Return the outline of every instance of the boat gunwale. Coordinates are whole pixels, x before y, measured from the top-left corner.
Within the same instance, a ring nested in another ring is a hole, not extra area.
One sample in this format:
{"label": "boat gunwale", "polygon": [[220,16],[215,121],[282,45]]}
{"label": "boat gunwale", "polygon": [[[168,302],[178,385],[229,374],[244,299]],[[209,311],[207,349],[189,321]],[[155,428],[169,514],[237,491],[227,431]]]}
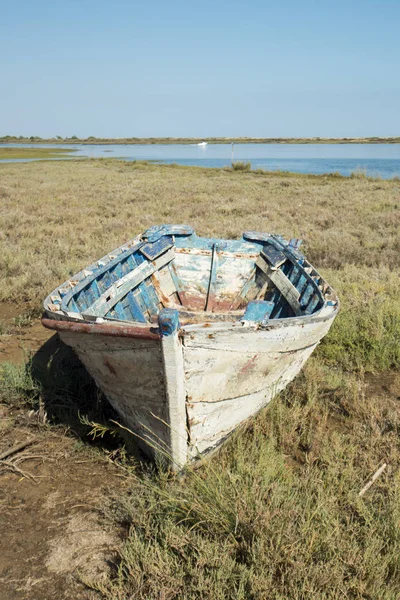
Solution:
{"label": "boat gunwale", "polygon": [[[101,335],[116,337],[157,340],[161,340],[161,334],[159,328],[154,324],[140,326],[129,322],[119,322],[112,320],[101,322],[92,322],[77,320],[72,322],[69,318],[61,319],[56,319],[43,316],[41,322],[44,327],[62,333],[66,332]],[[271,320],[264,324],[258,324],[254,326],[246,326],[239,321],[234,322],[230,321],[192,323],[186,324],[181,322],[180,331],[182,335],[193,333],[207,329],[211,334],[230,330],[255,331],[263,332],[284,327],[295,326],[302,327],[310,323],[320,323],[335,318],[340,306],[338,299],[335,305],[322,307],[318,312],[310,315],[298,316]]]}
{"label": "boat gunwale", "polygon": [[[155,332],[158,324],[150,323],[140,326],[138,321],[124,321],[117,319],[107,319],[101,322],[89,320],[80,312],[67,311],[61,307],[71,297],[91,283],[99,274],[107,271],[126,257],[139,249],[144,243],[143,238],[145,234],[139,234],[77,273],[53,290],[44,301],[44,321],[91,325],[90,331],[81,331],[87,333],[102,333],[106,335],[125,335],[120,333],[123,328],[130,332],[125,337],[142,337],[145,330]],[[287,257],[294,265],[299,267],[307,281],[313,285],[315,292],[323,303],[321,307],[317,312],[289,317],[271,319],[264,324],[258,323],[256,327],[264,330],[285,324],[289,325],[295,323],[304,324],[319,317],[321,312],[331,308],[327,317],[335,316],[340,306],[337,294],[306,258],[288,245],[283,247],[276,235],[268,234],[270,241],[274,247],[283,249]],[[218,322],[202,319],[199,323],[193,322],[197,312],[182,309],[181,325],[185,330],[192,331],[206,327],[212,327],[214,331],[218,328],[225,328],[241,326],[240,320],[233,321],[227,317],[232,317],[232,310],[225,313],[217,313],[219,317]],[[252,239],[248,239],[246,232],[240,240],[227,240],[234,243],[244,243],[252,248],[263,247],[262,243]],[[231,251],[222,251],[223,254],[232,257],[253,259],[257,254],[252,252],[249,247],[249,254],[236,253]],[[193,248],[189,247],[175,246],[177,253],[193,252]],[[196,239],[206,242],[212,242],[214,238],[209,238],[198,236],[193,232]],[[53,304],[53,297],[58,294],[61,298],[61,305]],[[210,254],[212,250],[201,248],[197,250],[201,254]],[[313,277],[306,270],[306,265],[314,271]],[[190,315],[192,322],[185,323],[185,317]],[[110,333],[112,325],[118,329],[116,333]],[[61,292],[69,287],[68,293],[61,295]],[[47,324],[43,326],[53,329],[58,329]],[[302,256],[303,264],[299,263],[299,256]],[[315,278],[319,278],[319,285],[315,283]],[[66,330],[65,326],[60,326],[60,330]],[[137,336],[132,332],[137,329]],[[322,290],[320,284],[327,288]]]}
{"label": "boat gunwale", "polygon": [[58,332],[65,333],[71,332],[76,333],[103,335],[114,337],[118,337],[142,339],[161,340],[161,335],[154,326],[140,326],[136,325],[118,324],[114,321],[110,322],[99,323],[54,319],[43,316],[41,322],[44,327]]}

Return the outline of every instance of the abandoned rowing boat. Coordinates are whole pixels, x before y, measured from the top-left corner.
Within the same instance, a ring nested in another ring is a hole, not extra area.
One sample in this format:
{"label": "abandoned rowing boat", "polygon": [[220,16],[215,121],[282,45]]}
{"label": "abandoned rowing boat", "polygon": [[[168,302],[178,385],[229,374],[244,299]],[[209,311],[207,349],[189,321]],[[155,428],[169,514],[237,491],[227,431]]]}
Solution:
{"label": "abandoned rowing boat", "polygon": [[296,239],[287,242],[280,236],[246,231],[240,241],[198,238],[190,226],[165,225],[154,227],[107,255],[60,286],[47,297],[44,303],[44,326],[59,332],[61,339],[73,348],[98,385],[129,427],[140,438],[144,451],[153,456],[156,450],[168,454],[175,469],[218,446],[239,424],[259,410],[293,379],[332,324],[339,306],[336,294],[298,250],[300,241]]}

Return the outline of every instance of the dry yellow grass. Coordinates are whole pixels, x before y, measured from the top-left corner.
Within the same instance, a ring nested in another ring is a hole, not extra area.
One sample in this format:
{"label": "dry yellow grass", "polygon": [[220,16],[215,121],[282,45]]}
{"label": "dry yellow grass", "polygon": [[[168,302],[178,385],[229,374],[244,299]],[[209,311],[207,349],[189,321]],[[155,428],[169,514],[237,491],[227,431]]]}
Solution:
{"label": "dry yellow grass", "polygon": [[340,293],[345,310],[332,333],[330,347],[324,346],[326,358],[359,368],[388,368],[400,362],[398,343],[390,338],[400,335],[399,270],[400,181],[383,181],[364,177],[312,176],[288,174],[240,172],[125,162],[113,160],[76,161],[0,165],[0,195],[2,206],[0,221],[0,301],[12,301],[39,310],[44,296],[68,277],[145,229],[151,225],[168,222],[192,224],[199,235],[238,238],[245,229],[280,233],[289,238],[294,236],[304,239],[304,250],[311,261]]}
{"label": "dry yellow grass", "polygon": [[[235,436],[208,464],[178,480],[162,472],[138,472],[121,450],[123,472],[132,491],[126,495],[118,489],[111,507],[119,527],[127,528],[113,576],[99,583],[85,582],[107,600],[143,599],[188,600],[307,600],[372,599],[393,600],[400,597],[399,473],[400,451],[399,376],[393,373],[364,377],[363,370],[378,371],[400,365],[400,267],[399,263],[400,181],[370,180],[364,177],[307,176],[161,166],[98,160],[94,161],[0,165],[0,299],[37,307],[52,288],[81,268],[149,226],[165,222],[190,222],[201,235],[237,237],[246,229],[270,231],[303,238],[306,255],[338,290],[343,309],[319,350],[292,385]],[[91,417],[99,397],[75,368],[55,356],[43,375],[7,364],[0,372],[0,401],[35,409],[44,401],[50,415],[81,412]],[[357,494],[381,462],[388,462],[388,469],[363,498]]]}
{"label": "dry yellow grass", "polygon": [[356,178],[320,177],[277,174],[257,174],[206,169],[135,164],[116,161],[70,161],[53,163],[0,165],[0,196],[2,208],[0,219],[0,299],[38,304],[45,293],[73,273],[151,225],[166,222],[191,223],[200,235],[239,237],[244,230],[278,232],[286,236],[303,238],[306,255],[323,271],[354,265],[361,269],[373,268],[372,276],[379,276],[375,269],[393,269],[398,267],[400,211],[400,182]]}

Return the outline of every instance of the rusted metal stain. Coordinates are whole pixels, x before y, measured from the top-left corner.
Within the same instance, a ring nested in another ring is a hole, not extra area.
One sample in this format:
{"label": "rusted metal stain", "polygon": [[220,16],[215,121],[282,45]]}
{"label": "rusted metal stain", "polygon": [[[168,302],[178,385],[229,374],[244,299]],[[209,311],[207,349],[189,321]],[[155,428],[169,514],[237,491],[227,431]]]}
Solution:
{"label": "rusted metal stain", "polygon": [[241,374],[245,374],[252,371],[254,368],[256,364],[258,357],[258,355],[255,355],[251,358],[241,367],[240,372]]}
{"label": "rusted metal stain", "polygon": [[134,338],[143,339],[160,340],[160,334],[150,326],[146,327],[114,325],[112,322],[102,323],[94,323],[94,324],[55,320],[46,318],[42,318],[42,325],[47,328],[60,332],[69,332],[89,334],[110,336],[113,337]]}
{"label": "rusted metal stain", "polygon": [[112,375],[117,376],[117,372],[115,368],[113,366],[109,361],[107,358],[103,361],[104,366],[105,365]]}
{"label": "rusted metal stain", "polygon": [[170,297],[165,294],[164,293],[162,289],[156,273],[154,273],[151,278],[152,283],[157,294],[160,300],[164,307],[169,307],[173,305],[175,305],[174,301],[170,299]]}
{"label": "rusted metal stain", "polygon": [[[209,258],[212,254],[212,250],[196,248],[189,248],[191,249],[183,248],[178,248],[178,247],[174,250],[178,253],[183,254],[203,256],[208,256]],[[221,257],[232,258],[241,258],[250,259],[248,258],[254,259],[258,257],[258,253],[251,253],[223,251],[223,249],[220,253]]]}

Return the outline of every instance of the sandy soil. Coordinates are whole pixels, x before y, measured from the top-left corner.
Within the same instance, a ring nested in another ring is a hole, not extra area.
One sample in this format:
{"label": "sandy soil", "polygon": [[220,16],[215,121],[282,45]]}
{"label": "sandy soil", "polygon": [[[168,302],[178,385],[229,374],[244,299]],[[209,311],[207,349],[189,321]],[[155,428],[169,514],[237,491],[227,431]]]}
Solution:
{"label": "sandy soil", "polygon": [[[98,581],[109,576],[113,558],[119,542],[118,532],[112,529],[103,510],[107,499],[116,487],[123,490],[127,481],[123,473],[98,450],[74,438],[65,427],[54,427],[41,423],[41,414],[28,409],[22,409],[0,404],[0,454],[25,441],[34,439],[34,443],[0,461],[0,600],[17,600],[88,599],[99,597],[84,585],[83,581]],[[31,325],[0,336],[0,361],[22,362],[28,352],[37,352],[52,335],[36,320]],[[13,317],[22,311],[2,304],[0,314],[2,323],[11,323]]]}

